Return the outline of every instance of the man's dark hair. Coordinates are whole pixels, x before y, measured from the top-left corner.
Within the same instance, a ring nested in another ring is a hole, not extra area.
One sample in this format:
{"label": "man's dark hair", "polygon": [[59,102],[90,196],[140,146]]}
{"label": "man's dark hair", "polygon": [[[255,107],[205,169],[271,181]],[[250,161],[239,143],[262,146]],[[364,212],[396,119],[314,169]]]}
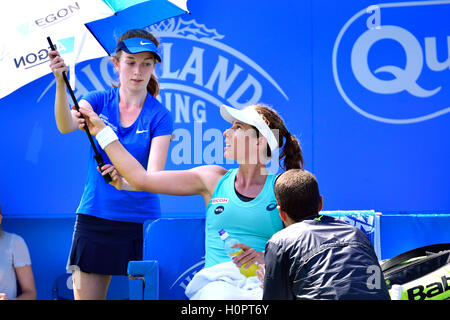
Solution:
{"label": "man's dark hair", "polygon": [[320,203],[320,195],[317,181],[313,174],[303,169],[291,169],[281,174],[277,179],[275,183],[275,196],[278,204],[281,208],[293,220],[297,222],[307,217],[318,215]]}

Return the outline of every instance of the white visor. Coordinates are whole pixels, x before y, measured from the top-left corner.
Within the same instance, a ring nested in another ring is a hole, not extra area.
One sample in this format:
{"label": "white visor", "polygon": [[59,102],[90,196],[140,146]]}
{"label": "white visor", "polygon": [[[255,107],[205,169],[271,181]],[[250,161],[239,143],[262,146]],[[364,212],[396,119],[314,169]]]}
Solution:
{"label": "white visor", "polygon": [[252,107],[247,107],[241,110],[237,109],[224,105],[222,105],[220,109],[220,113],[223,118],[228,122],[233,123],[233,121],[237,120],[249,125],[256,127],[261,134],[267,139],[269,146],[272,152],[278,148],[278,142],[275,136],[272,131],[256,110]]}

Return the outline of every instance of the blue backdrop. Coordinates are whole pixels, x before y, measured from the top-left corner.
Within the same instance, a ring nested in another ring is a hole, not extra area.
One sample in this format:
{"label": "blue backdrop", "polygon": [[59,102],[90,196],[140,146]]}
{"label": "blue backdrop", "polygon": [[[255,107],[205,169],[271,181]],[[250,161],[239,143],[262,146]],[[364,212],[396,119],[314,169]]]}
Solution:
{"label": "blue backdrop", "polygon": [[[169,150],[167,169],[183,169],[206,163],[218,163],[230,167],[223,159],[223,132],[229,125],[219,117],[218,106],[223,103],[239,107],[251,103],[262,102],[273,106],[284,118],[288,127],[301,140],[307,168],[317,175],[325,201],[325,209],[373,209],[383,212],[425,212],[438,213],[450,211],[450,170],[448,164],[450,158],[449,101],[450,91],[449,24],[450,4],[380,3],[377,7],[369,8],[371,1],[284,1],[282,5],[267,1],[212,1],[190,0],[188,4],[192,14],[161,23],[153,28],[162,43],[163,63],[157,71],[162,88],[160,99],[174,116],[177,137]],[[0,101],[0,142],[2,153],[0,164],[0,195],[5,215],[35,216],[73,215],[80,199],[86,176],[88,141],[83,132],[61,135],[56,128],[53,114],[54,84],[51,74],[22,88]],[[77,67],[77,82],[75,90],[77,97],[90,90],[108,87],[117,78],[106,58],[80,63]],[[183,198],[162,196],[163,212],[168,215],[203,215],[204,206],[200,197]],[[2,81],[7,81],[7,75],[2,75]]]}
{"label": "blue backdrop", "polygon": [[[223,161],[223,132],[229,125],[220,117],[218,106],[223,103],[237,107],[260,101],[274,107],[283,116],[288,128],[300,139],[304,152],[306,168],[317,176],[324,201],[324,210],[372,209],[383,213],[381,232],[383,259],[421,245],[450,241],[448,230],[450,207],[450,117],[449,113],[450,77],[450,1],[410,2],[379,1],[376,8],[367,0],[288,0],[277,2],[269,0],[249,1],[188,0],[191,14],[156,25],[153,30],[160,38],[163,61],[157,72],[162,87],[160,100],[174,115],[176,139],[171,143],[166,170],[186,169],[203,164],[217,163],[229,167],[236,166]],[[74,218],[86,178],[89,143],[83,131],[62,135],[56,128],[53,111],[55,85],[50,74],[0,100],[0,177],[0,200],[5,218],[4,230],[21,234],[29,246],[40,300],[51,298],[51,285],[56,276],[64,272],[70,244]],[[106,58],[80,63],[77,67],[77,81],[75,91],[77,97],[91,90],[106,88],[117,78]],[[164,216],[204,216],[204,205],[200,196],[190,197],[161,196]],[[8,75],[0,75],[0,82],[8,81]]]}

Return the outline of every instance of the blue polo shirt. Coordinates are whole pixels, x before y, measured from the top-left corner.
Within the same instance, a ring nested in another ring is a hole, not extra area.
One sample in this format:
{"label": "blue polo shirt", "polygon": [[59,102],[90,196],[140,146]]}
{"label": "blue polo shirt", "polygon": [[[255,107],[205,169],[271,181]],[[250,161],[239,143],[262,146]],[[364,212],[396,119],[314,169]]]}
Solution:
{"label": "blue polo shirt", "polygon": [[[136,121],[130,127],[121,127],[119,113],[119,88],[112,88],[106,91],[92,91],[81,98],[90,103],[94,110],[104,122],[114,130],[122,144],[128,151],[143,167],[147,169],[149,153],[152,139],[158,136],[172,134],[173,128],[173,122],[170,112],[152,95],[148,94],[142,109]],[[148,219],[154,219],[160,217],[160,202],[157,194],[140,191],[119,191],[114,187],[105,183],[102,175],[98,172],[93,150],[90,148],[88,171],[87,181],[84,190],[77,212],[81,214],[87,214],[101,218],[118,221],[133,222],[143,222]],[[110,159],[95,140],[97,148],[102,155],[106,165],[111,163]]]}

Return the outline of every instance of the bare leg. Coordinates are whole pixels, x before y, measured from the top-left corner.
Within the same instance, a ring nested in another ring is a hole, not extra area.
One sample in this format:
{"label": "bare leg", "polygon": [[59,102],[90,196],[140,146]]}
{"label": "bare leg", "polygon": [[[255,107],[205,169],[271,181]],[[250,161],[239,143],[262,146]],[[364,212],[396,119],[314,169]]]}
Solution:
{"label": "bare leg", "polygon": [[86,273],[79,270],[74,270],[72,275],[73,281],[73,286],[74,296],[75,300],[105,300],[108,289],[111,279],[111,275],[105,275],[90,273]]}

